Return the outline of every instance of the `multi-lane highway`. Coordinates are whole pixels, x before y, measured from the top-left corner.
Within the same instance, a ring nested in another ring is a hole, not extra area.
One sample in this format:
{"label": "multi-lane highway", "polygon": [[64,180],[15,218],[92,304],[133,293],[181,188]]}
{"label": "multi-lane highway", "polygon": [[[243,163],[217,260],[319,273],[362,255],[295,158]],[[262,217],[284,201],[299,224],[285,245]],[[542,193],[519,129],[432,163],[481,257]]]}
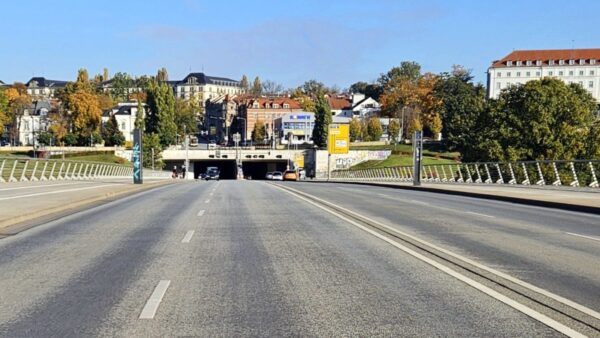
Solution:
{"label": "multi-lane highway", "polygon": [[95,336],[372,336],[521,336],[600,335],[597,314],[600,309],[600,220],[598,216],[460,197],[373,187],[338,184],[225,181],[180,183],[163,186],[40,225],[0,240],[0,337]]}

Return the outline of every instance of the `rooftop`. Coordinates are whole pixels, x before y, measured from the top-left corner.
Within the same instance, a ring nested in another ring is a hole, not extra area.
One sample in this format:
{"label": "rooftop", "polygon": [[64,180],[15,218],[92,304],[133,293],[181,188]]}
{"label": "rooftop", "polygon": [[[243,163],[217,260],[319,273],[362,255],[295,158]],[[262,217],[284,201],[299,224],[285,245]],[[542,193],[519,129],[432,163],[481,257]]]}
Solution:
{"label": "rooftop", "polygon": [[[493,61],[492,67],[495,68],[502,67],[506,67],[510,61],[514,67],[517,61],[525,62],[524,67],[527,61],[531,61],[531,66],[545,66],[550,65],[552,60],[556,66],[560,60],[568,61],[569,60],[574,60],[576,65],[580,65],[581,59],[585,65],[594,64],[600,60],[600,49],[562,49],[558,50],[515,50],[500,60]],[[539,60],[540,64],[536,64]]]}

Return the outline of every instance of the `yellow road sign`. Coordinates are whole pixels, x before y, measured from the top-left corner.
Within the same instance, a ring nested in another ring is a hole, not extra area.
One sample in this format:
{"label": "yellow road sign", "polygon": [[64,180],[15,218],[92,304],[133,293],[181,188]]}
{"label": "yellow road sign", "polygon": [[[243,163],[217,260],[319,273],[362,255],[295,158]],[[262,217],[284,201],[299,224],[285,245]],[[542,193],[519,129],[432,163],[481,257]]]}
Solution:
{"label": "yellow road sign", "polygon": [[328,152],[331,154],[347,154],[349,151],[350,140],[349,139],[349,124],[329,124],[328,141]]}

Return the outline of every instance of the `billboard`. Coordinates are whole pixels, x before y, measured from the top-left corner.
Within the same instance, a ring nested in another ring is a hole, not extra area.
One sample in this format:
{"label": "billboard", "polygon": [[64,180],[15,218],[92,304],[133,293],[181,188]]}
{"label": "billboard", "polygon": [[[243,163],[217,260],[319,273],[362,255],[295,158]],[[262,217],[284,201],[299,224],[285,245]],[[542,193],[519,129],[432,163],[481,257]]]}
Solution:
{"label": "billboard", "polygon": [[347,154],[349,151],[350,142],[349,135],[349,124],[330,124],[328,132],[328,152],[331,154]]}

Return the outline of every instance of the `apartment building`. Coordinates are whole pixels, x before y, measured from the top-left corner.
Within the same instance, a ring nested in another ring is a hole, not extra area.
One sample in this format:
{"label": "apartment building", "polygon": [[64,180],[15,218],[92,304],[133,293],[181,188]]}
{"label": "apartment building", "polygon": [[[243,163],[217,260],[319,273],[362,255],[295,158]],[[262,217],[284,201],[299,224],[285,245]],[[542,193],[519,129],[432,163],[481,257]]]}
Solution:
{"label": "apartment building", "polygon": [[564,49],[562,50],[516,50],[499,60],[493,62],[488,71],[488,98],[497,98],[502,90],[512,85],[521,84],[546,77],[552,77],[560,79],[566,83],[577,83],[590,92],[595,99],[600,103],[600,49]]}

